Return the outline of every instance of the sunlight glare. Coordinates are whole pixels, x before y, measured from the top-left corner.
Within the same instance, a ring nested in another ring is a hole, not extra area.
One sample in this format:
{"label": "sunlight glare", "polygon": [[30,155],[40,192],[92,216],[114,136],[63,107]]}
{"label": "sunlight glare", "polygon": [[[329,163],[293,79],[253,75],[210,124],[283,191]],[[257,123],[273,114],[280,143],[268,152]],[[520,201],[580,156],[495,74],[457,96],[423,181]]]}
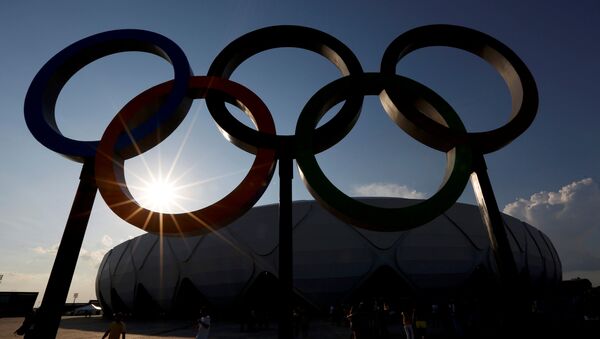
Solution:
{"label": "sunlight glare", "polygon": [[177,192],[180,188],[173,182],[162,178],[153,178],[152,181],[148,182],[145,188],[143,188],[143,197],[140,199],[142,203],[148,206],[153,210],[160,212],[172,212],[177,205],[177,203],[180,198]]}

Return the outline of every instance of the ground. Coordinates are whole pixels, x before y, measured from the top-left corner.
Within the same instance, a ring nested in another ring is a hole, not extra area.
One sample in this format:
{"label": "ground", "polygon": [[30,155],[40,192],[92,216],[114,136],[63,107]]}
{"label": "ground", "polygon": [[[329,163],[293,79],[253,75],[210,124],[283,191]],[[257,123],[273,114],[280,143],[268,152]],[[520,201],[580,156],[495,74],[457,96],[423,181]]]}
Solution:
{"label": "ground", "polygon": [[[193,338],[195,334],[193,324],[188,321],[171,320],[167,321],[139,321],[127,320],[126,324],[128,332],[127,339],[156,338],[175,339],[186,338]],[[66,339],[100,338],[108,326],[109,321],[99,316],[87,317],[63,317],[57,338]],[[239,325],[234,323],[220,323],[215,320],[209,339],[218,339],[248,338],[253,339],[277,339],[276,329],[266,330],[254,333],[241,333]],[[341,338],[346,339],[350,337],[349,328],[332,326],[328,323],[319,321],[312,324],[310,338],[329,339]],[[23,318],[0,318],[0,338],[15,338],[13,332],[22,324]]]}

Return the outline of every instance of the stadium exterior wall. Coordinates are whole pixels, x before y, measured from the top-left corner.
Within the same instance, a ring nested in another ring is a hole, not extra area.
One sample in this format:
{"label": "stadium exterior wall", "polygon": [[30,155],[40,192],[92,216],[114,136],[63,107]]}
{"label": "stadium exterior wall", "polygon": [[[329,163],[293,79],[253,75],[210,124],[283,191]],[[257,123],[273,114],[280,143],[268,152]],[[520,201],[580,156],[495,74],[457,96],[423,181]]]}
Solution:
{"label": "stadium exterior wall", "polygon": [[[326,306],[347,300],[383,268],[396,277],[398,288],[411,291],[460,289],[470,283],[477,272],[493,276],[496,271],[487,233],[477,206],[458,203],[428,224],[409,231],[383,233],[356,228],[337,219],[313,201],[297,201],[293,206],[294,286],[299,297],[317,306]],[[100,265],[96,281],[97,295],[104,309],[171,313],[181,306],[182,301],[195,304],[204,303],[221,308],[231,307],[250,293],[257,293],[255,287],[266,276],[276,278],[278,270],[278,213],[277,204],[254,208],[241,218],[217,233],[192,237],[164,237],[162,243],[158,236],[145,234],[118,245],[105,255]],[[534,290],[556,286],[562,279],[560,259],[549,238],[534,227],[510,216],[504,215],[513,254],[522,275]],[[368,203],[385,207],[409,205],[411,200],[395,198],[364,198]]]}

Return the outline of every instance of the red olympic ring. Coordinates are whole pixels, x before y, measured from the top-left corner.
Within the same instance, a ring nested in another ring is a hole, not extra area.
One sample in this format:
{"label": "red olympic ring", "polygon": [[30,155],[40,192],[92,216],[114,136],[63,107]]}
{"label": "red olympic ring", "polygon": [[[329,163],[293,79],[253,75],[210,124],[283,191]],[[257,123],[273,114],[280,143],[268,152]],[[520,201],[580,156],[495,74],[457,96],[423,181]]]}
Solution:
{"label": "red olympic ring", "polygon": [[[255,159],[249,172],[238,186],[225,197],[208,207],[191,212],[175,214],[159,213],[141,207],[131,194],[125,181],[124,170],[124,161],[126,157],[115,149],[120,135],[126,134],[131,125],[147,119],[154,112],[146,108],[158,106],[172,90],[173,80],[147,90],[130,101],[110,123],[100,141],[95,164],[96,183],[103,198],[108,205],[119,217],[133,225],[147,231],[166,235],[189,234],[201,234],[213,231],[228,224],[249,210],[263,194],[271,179],[275,168],[276,160],[276,151],[263,148],[257,150]],[[265,105],[255,94],[235,82],[219,78],[194,76],[189,79],[188,96],[192,98],[203,98],[217,96],[245,111],[252,119],[261,133],[276,134],[274,121]]]}

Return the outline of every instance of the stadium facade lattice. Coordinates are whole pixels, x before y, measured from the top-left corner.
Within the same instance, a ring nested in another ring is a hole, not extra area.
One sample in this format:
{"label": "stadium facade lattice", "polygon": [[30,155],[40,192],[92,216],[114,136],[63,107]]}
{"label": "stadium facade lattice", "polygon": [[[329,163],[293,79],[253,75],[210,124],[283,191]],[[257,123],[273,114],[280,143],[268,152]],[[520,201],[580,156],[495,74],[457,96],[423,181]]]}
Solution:
{"label": "stadium facade lattice", "polygon": [[[298,201],[293,204],[294,287],[298,300],[320,308],[352,301],[365,296],[396,298],[418,295],[445,297],[459,293],[477,293],[493,285],[496,271],[487,233],[477,206],[458,203],[436,219],[420,227],[407,231],[385,233],[359,229],[337,219],[314,201]],[[96,294],[106,312],[123,311],[136,314],[188,312],[203,306],[225,309],[249,303],[261,303],[264,307],[276,302],[278,262],[278,205],[269,205],[254,208],[237,221],[215,233],[191,237],[161,237],[151,234],[145,234],[118,245],[105,255],[100,265],[96,281]],[[532,292],[556,287],[562,279],[560,259],[549,238],[536,228],[515,218],[503,215],[513,253],[522,278]],[[364,198],[367,203],[386,207],[408,205],[415,201],[396,198]]]}

